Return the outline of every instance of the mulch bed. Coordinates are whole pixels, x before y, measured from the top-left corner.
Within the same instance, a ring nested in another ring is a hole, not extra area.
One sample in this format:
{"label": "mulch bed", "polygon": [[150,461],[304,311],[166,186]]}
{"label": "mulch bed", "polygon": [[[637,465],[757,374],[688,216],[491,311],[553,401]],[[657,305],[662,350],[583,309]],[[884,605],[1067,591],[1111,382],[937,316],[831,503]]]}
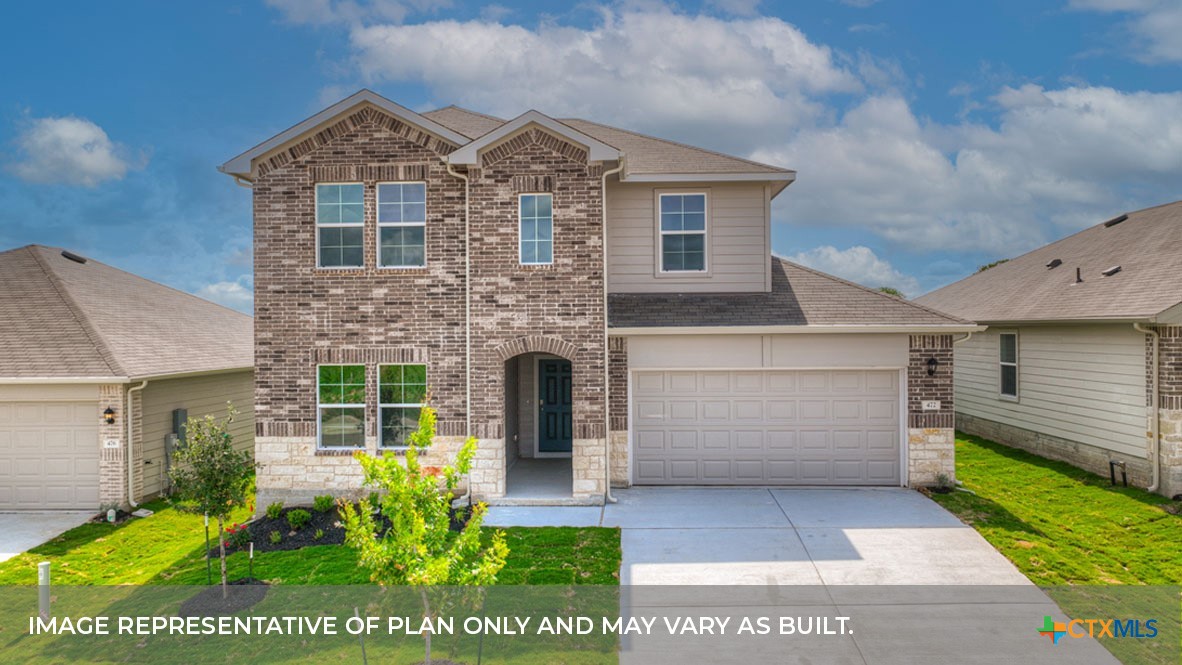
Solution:
{"label": "mulch bed", "polygon": [[[335,507],[325,512],[319,512],[309,507],[294,506],[283,510],[278,518],[273,518],[263,515],[245,525],[250,535],[250,541],[254,543],[254,551],[258,553],[295,550],[311,546],[343,544],[345,535],[343,521]],[[287,518],[289,512],[297,509],[307,510],[311,515],[310,520],[298,530],[292,530]],[[468,508],[451,509],[451,518],[450,529],[454,532],[459,532],[467,521]],[[249,551],[249,545],[237,548],[227,544],[226,550],[228,554],[235,551]],[[282,535],[279,543],[272,543],[270,534],[276,531]],[[215,557],[219,556],[215,533],[211,556]],[[385,517],[378,517],[383,528],[389,528],[390,522]],[[322,532],[320,537],[316,538],[317,530]]]}
{"label": "mulch bed", "polygon": [[250,577],[230,582],[227,591],[227,597],[223,598],[221,584],[210,586],[182,603],[178,611],[178,616],[187,617],[228,616],[252,607],[263,600],[267,593],[268,587],[265,582]]}

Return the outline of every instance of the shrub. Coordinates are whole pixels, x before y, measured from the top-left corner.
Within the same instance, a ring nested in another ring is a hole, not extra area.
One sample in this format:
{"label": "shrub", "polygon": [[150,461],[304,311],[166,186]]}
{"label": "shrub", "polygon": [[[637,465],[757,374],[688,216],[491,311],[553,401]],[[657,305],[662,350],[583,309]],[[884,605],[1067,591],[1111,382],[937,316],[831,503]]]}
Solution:
{"label": "shrub", "polygon": [[284,506],[283,502],[275,502],[268,505],[265,512],[266,516],[271,519],[277,519],[281,516]]}
{"label": "shrub", "polygon": [[321,495],[315,497],[313,503],[313,507],[315,511],[323,513],[330,511],[335,506],[335,499],[330,495]]}
{"label": "shrub", "polygon": [[286,518],[293,531],[298,531],[310,521],[311,517],[311,513],[304,509],[293,509],[287,513]]}
{"label": "shrub", "polygon": [[272,530],[269,535],[269,541],[273,544],[278,544],[282,539],[282,534],[277,530]]}
{"label": "shrub", "polygon": [[234,524],[226,528],[227,537],[225,541],[226,545],[241,549],[247,546],[252,538],[247,524]]}
{"label": "shrub", "polygon": [[324,537],[324,533],[323,529],[317,529],[314,534],[313,536],[314,540],[319,540]]}

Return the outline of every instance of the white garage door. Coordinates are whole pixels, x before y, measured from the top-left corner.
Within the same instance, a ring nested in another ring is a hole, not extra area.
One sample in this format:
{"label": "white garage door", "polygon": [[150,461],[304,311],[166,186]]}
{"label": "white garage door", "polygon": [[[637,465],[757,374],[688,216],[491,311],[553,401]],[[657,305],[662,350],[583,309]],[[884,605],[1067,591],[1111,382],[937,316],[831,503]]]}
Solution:
{"label": "white garage door", "polygon": [[766,370],[762,371],[687,371],[637,372],[633,381],[633,475],[635,484],[734,485],[900,485],[900,425],[899,372],[890,370],[860,371],[849,370],[815,371]]}
{"label": "white garage door", "polygon": [[0,510],[17,509],[97,509],[99,505],[99,410],[96,402],[24,402],[0,401]]}

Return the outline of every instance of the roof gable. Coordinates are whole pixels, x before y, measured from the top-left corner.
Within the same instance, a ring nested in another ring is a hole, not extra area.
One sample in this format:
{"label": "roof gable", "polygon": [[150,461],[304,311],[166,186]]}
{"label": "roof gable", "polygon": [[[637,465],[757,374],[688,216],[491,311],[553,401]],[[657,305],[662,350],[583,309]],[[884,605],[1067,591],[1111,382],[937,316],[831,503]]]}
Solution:
{"label": "roof gable", "polygon": [[346,116],[367,105],[371,106],[401,121],[416,127],[455,146],[459,146],[468,142],[469,138],[435,121],[398,104],[367,89],[364,89],[242,153],[218,167],[224,173],[249,180],[253,174],[255,160],[333,124],[338,118]]}
{"label": "roof gable", "polygon": [[505,123],[454,151],[448,158],[450,163],[458,165],[478,165],[481,154],[514,137],[531,126],[535,126],[587,150],[587,160],[593,162],[618,160],[622,154],[616,148],[536,111],[531,110]]}
{"label": "roof gable", "polygon": [[[1101,223],[920,297],[918,302],[982,322],[1059,321],[1121,321],[1150,320],[1182,302],[1182,201],[1133,212],[1117,224]],[[1103,273],[1118,265],[1122,269],[1108,276]],[[1076,281],[1077,270],[1082,281]]]}

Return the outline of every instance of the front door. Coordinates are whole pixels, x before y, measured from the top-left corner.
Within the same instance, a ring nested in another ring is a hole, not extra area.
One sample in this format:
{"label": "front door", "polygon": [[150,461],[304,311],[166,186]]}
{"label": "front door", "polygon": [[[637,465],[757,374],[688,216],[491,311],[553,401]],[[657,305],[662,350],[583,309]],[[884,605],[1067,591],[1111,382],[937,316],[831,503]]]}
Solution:
{"label": "front door", "polygon": [[539,364],[539,402],[538,453],[570,453],[572,449],[573,431],[572,398],[572,377],[571,362],[561,359],[540,359]]}

